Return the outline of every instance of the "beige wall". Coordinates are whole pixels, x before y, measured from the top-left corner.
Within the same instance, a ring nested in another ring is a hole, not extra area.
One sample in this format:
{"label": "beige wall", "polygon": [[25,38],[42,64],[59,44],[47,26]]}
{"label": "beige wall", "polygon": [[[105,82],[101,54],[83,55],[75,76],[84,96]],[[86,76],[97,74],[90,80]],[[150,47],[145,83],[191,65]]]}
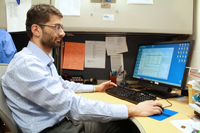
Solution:
{"label": "beige wall", "polygon": [[[200,0],[194,0],[194,19],[193,32],[189,39],[191,39],[195,40],[195,44],[191,61],[191,65],[189,66],[193,67],[200,68]],[[124,4],[125,6],[125,2],[123,0],[119,0],[115,3],[111,5],[111,9],[109,9],[106,11],[107,9],[101,9],[99,3],[90,3],[90,0],[84,0],[82,3],[82,5],[81,10],[86,9],[87,13],[84,15],[89,15],[91,11],[95,11],[99,14],[101,15],[104,13],[108,14],[113,13],[110,11],[114,11],[113,12],[119,7],[120,7],[119,14],[120,14],[128,10],[121,9],[122,6],[117,6],[117,5],[119,2]],[[5,2],[4,0],[0,0],[0,19],[1,17],[0,24],[0,29],[6,29],[6,13]],[[165,2],[169,1],[169,5],[171,4],[170,1],[173,2],[178,3],[183,3],[183,1],[180,2],[180,0],[171,0],[154,0],[154,6],[157,4],[161,4],[164,2]],[[32,4],[43,3],[49,4],[51,0],[32,0]],[[71,17],[65,17],[66,24],[67,26],[71,26],[72,25],[68,25],[67,21],[71,20]],[[130,7],[134,8],[139,7],[137,5],[133,6],[131,5],[127,5]],[[86,8],[86,7],[89,2],[90,4],[91,8]],[[146,8],[146,7],[151,8],[151,6],[147,5],[145,5],[145,10]],[[187,3],[189,1],[193,1],[193,0],[183,0]],[[182,9],[181,6],[177,9],[178,8],[173,8],[178,10],[181,9]],[[188,80],[194,79],[193,77],[189,77]],[[184,15],[179,14],[180,17],[178,17],[179,19]],[[54,0],[52,0],[52,4],[54,5]],[[97,17],[95,13],[93,17]],[[168,8],[164,7],[166,8],[166,14]],[[187,18],[191,18],[191,14],[190,13],[190,17]],[[137,12],[139,15],[138,9]],[[110,23],[108,22],[103,22],[106,23]],[[132,14],[134,13],[136,12],[132,12]],[[84,16],[83,14],[80,16]],[[146,32],[148,31],[144,31],[142,32]],[[187,32],[190,33],[191,31]],[[191,2],[188,3],[191,4]],[[95,22],[92,23],[95,24]],[[189,26],[191,26],[190,23]],[[177,4],[180,5],[182,4]],[[98,13],[97,11],[98,8]],[[87,21],[89,20],[88,18]],[[68,28],[70,27],[65,27]],[[78,22],[80,22],[79,20]],[[143,20],[142,22],[144,22]],[[152,23],[151,25],[153,25]],[[154,8],[155,10],[155,7]],[[170,9],[169,10],[170,12]],[[166,20],[166,17],[165,18]]]}
{"label": "beige wall", "polygon": [[[194,0],[194,18],[193,33],[190,37],[189,39],[193,39],[195,42],[194,48],[193,52],[190,66],[192,67],[199,68],[200,70],[200,0]],[[190,76],[189,75],[188,80],[196,79],[196,78]],[[200,80],[199,78],[198,80]]]}
{"label": "beige wall", "polygon": [[[147,5],[127,4],[127,0],[116,0],[116,3],[111,3],[111,8],[107,9],[105,8],[101,8],[101,3],[92,3],[93,0],[82,0],[81,3],[80,16],[76,17],[72,16],[65,16],[62,20],[66,32],[74,31],[81,32],[85,31],[92,32],[120,32],[143,33],[161,33],[184,34],[192,34],[193,15],[193,0],[153,0],[153,5]],[[114,21],[107,21],[103,20],[103,14],[110,14],[114,15]],[[53,6],[56,0],[52,0]],[[118,8],[119,12],[115,12]],[[91,11],[93,14],[92,16],[90,15]]]}
{"label": "beige wall", "polygon": [[[193,15],[193,0],[154,0],[152,5],[144,5],[126,4],[127,0],[118,0],[114,3],[111,4],[111,8],[107,9],[101,8],[101,4],[92,2],[96,0],[81,0],[81,10],[80,8],[81,16],[65,16],[62,20],[64,27],[65,31],[70,32],[74,32],[72,31],[79,32],[112,32],[149,33],[186,34],[192,34]],[[0,28],[7,29],[6,18],[6,13],[5,0],[0,0],[0,17],[1,19],[0,24]],[[49,3],[51,1],[54,6],[55,0],[36,0],[32,0],[32,4],[43,3]],[[110,14],[114,15],[114,21],[107,21],[103,20],[103,14]],[[115,12],[118,8],[119,12]],[[90,15],[91,11],[93,14],[92,16]]]}
{"label": "beige wall", "polygon": [[[7,30],[6,14],[6,9],[5,0],[0,0],[0,29],[4,29]],[[31,1],[32,5],[40,3],[49,4],[50,4],[50,0],[33,0]]]}

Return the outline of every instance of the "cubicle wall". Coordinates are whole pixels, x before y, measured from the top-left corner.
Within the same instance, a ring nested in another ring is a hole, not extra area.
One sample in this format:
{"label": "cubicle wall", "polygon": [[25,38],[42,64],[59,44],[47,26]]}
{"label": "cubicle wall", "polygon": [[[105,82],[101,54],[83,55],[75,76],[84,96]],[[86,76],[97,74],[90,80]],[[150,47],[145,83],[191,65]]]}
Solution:
{"label": "cubicle wall", "polygon": [[[67,35],[73,35],[64,37],[64,41],[76,42],[80,42],[85,43],[86,40],[105,41],[105,37],[115,35],[126,36],[128,48],[129,52],[123,54],[124,56],[124,67],[128,73],[132,73],[133,62],[135,58],[135,54],[138,44],[143,43],[150,43],[155,42],[172,40],[172,38],[183,36],[187,37],[192,34],[193,30],[193,0],[153,0],[153,5],[127,4],[127,0],[111,0],[111,8],[101,8],[100,0],[81,0],[80,16],[65,16],[62,20],[64,27],[64,29]],[[92,77],[99,79],[108,79],[110,70],[110,57],[106,56],[106,69],[92,69],[86,68],[82,71],[60,69],[60,64],[61,50],[54,50],[55,63],[61,75],[65,73],[72,75],[83,75],[85,79]],[[11,33],[12,36],[18,51],[19,51],[26,46],[29,39],[24,31],[21,33]],[[0,28],[7,29],[6,18],[6,9],[4,0],[0,0],[0,15],[1,19],[0,24]],[[43,3],[55,5],[55,0],[32,0],[32,4]],[[107,21],[103,20],[103,14],[109,14],[114,15],[114,21]]]}
{"label": "cubicle wall", "polygon": [[[123,52],[124,68],[128,74],[131,74],[133,70],[134,61],[136,57],[136,55],[138,44],[149,43],[164,41],[170,41],[171,39],[171,37],[167,36],[160,36],[150,35],[146,36],[134,35],[128,35],[130,36],[126,36],[126,40],[128,48],[128,52],[124,53]],[[110,58],[111,57],[106,54],[106,64],[105,69],[93,68],[84,68],[84,70],[77,70],[61,69],[60,74],[62,75],[66,74],[75,76],[76,75],[83,75],[84,79],[95,78],[101,80],[108,80],[111,68]],[[105,41],[106,34],[95,34],[97,35],[91,34],[80,34],[82,35],[68,36],[64,37],[64,41],[71,42],[75,42],[86,43],[84,42],[88,40],[97,41]],[[132,79],[129,77],[127,77],[127,79]],[[61,58],[59,57],[59,59],[63,59]],[[61,56],[63,56],[62,53]]]}
{"label": "cubicle wall", "polygon": [[[79,31],[102,32],[123,32],[146,33],[161,33],[184,34],[192,34],[193,22],[193,0],[153,0],[153,4],[151,5],[131,4],[127,4],[127,0],[116,0],[111,3],[111,8],[101,8],[101,4],[96,0],[81,0],[80,16],[64,16],[63,21],[64,27],[66,31]],[[107,21],[103,20],[104,14],[109,14],[114,15],[114,21]],[[52,4],[54,4],[56,0],[52,0]]]}
{"label": "cubicle wall", "polygon": [[[80,12],[80,16],[64,16],[62,21],[66,32],[115,32],[138,33],[156,33],[179,34],[192,34],[193,29],[193,0],[153,0],[153,4],[148,5],[136,4],[127,4],[127,0],[111,0],[111,8],[101,8],[100,0],[81,0]],[[7,29],[6,18],[6,8],[4,0],[0,0],[0,17],[1,19],[0,24],[0,28]],[[36,4],[41,3],[51,4],[55,5],[55,0],[32,0],[32,4]],[[106,21],[102,19],[105,14],[110,15],[114,15],[114,21]]]}
{"label": "cubicle wall", "polygon": [[[131,74],[133,70],[133,63],[136,57],[136,50],[138,46],[138,44],[149,43],[164,41],[168,41],[172,40],[172,36],[168,36],[162,35],[164,36],[156,35],[136,35],[132,34],[134,35],[124,35],[122,36],[126,36],[126,40],[128,48],[128,52],[124,53],[123,54],[124,65],[124,69],[127,70],[127,73]],[[68,74],[69,75],[83,75],[84,79],[94,78],[104,80],[108,80],[111,68],[110,58],[111,57],[106,54],[106,64],[105,69],[91,68],[84,68],[84,70],[83,71],[79,70],[61,69],[61,56],[63,56],[63,54],[61,54],[61,48],[57,48],[59,49],[53,49],[53,55],[55,60],[54,64],[55,64],[60,75]],[[79,35],[69,36],[65,36],[63,40],[65,41],[72,42],[77,42],[84,43],[89,40],[96,41],[105,41],[106,34],[77,34]],[[18,51],[22,50],[24,46],[25,47],[26,47],[29,40],[29,39],[25,32],[23,33],[11,33],[11,35]],[[127,77],[127,79],[132,79],[129,77]]]}

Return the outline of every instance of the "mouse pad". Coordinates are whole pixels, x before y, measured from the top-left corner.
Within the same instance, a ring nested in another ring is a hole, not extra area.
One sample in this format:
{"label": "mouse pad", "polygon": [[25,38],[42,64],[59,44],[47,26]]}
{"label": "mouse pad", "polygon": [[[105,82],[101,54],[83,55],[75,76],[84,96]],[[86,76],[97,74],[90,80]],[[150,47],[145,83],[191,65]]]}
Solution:
{"label": "mouse pad", "polygon": [[167,109],[164,109],[162,114],[150,116],[148,117],[161,121],[176,114],[178,113],[178,112]]}

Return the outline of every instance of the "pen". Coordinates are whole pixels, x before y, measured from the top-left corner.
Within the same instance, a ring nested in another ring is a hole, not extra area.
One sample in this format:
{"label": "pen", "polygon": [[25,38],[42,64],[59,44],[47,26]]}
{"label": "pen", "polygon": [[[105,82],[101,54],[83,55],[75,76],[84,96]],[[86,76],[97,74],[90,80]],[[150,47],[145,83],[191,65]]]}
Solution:
{"label": "pen", "polygon": [[112,71],[110,71],[110,76],[112,76]]}
{"label": "pen", "polygon": [[115,69],[113,69],[112,72],[112,76],[116,75],[115,74]]}
{"label": "pen", "polygon": [[115,71],[113,76],[116,76],[117,72]]}
{"label": "pen", "polygon": [[122,66],[120,66],[117,72],[118,74],[120,71]]}
{"label": "pen", "polygon": [[16,0],[18,5],[20,5],[20,0]]}
{"label": "pen", "polygon": [[113,71],[113,75],[111,76],[116,76],[116,71]]}
{"label": "pen", "polygon": [[124,72],[125,71],[121,71],[120,74],[123,74]]}

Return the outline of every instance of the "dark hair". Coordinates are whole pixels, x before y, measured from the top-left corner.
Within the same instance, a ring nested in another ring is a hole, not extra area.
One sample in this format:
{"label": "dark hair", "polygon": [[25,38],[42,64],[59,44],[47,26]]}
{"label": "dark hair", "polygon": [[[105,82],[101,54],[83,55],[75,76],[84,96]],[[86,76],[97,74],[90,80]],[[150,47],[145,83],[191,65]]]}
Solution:
{"label": "dark hair", "polygon": [[31,38],[33,35],[31,30],[31,26],[34,24],[44,23],[44,24],[50,20],[50,15],[57,15],[61,17],[62,19],[63,17],[63,16],[61,12],[56,8],[52,5],[46,4],[39,4],[37,5],[33,5],[29,11],[27,13],[26,25],[26,29],[27,35]]}

